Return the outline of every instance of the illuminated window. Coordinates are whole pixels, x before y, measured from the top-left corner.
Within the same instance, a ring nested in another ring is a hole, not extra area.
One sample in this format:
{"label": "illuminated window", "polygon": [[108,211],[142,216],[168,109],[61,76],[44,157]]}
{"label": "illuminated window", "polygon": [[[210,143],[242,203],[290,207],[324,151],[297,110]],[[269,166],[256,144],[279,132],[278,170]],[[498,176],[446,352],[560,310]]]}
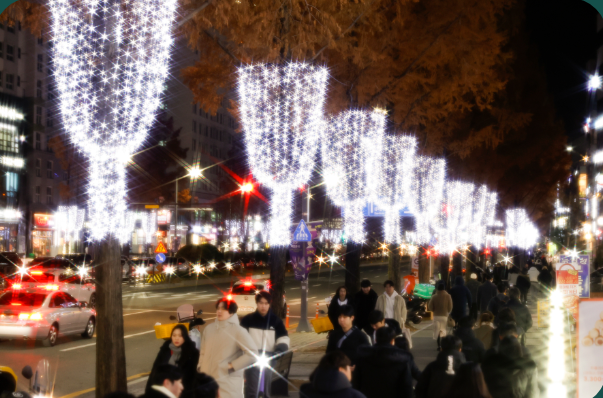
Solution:
{"label": "illuminated window", "polygon": [[18,151],[17,129],[15,126],[3,123],[0,123],[0,151],[17,153]]}

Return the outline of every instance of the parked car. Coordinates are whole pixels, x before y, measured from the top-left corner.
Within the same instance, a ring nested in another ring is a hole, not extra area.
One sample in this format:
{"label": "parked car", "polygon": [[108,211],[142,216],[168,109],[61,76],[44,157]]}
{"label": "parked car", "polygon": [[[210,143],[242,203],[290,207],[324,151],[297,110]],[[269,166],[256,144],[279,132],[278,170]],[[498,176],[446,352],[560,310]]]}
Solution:
{"label": "parked car", "polygon": [[16,339],[21,338],[41,340],[45,346],[54,346],[60,336],[79,334],[86,338],[93,338],[96,322],[96,313],[94,309],[88,307],[87,303],[79,301],[69,294],[61,291],[50,291],[40,288],[34,289],[11,289],[0,293],[0,338]]}
{"label": "parked car", "polygon": [[187,273],[188,274],[191,268],[191,265],[189,261],[183,258],[178,258],[170,256],[166,258],[165,262],[161,265],[166,266],[170,266],[174,267],[174,271],[179,274],[183,274]]}
{"label": "parked car", "polygon": [[61,291],[69,294],[78,300],[87,302],[91,308],[95,308],[96,298],[95,284],[93,279],[86,275],[83,275],[69,268],[68,269],[58,268],[59,269],[28,270],[28,273],[22,275],[18,274],[12,276],[7,279],[13,290],[18,289],[41,288],[54,291]]}
{"label": "parked car", "polygon": [[146,274],[161,273],[163,269],[162,265],[157,263],[154,258],[135,258],[131,260],[135,267],[135,273],[137,277],[142,273],[139,271],[144,271]]}
{"label": "parked car", "polygon": [[136,265],[128,258],[124,256],[121,257],[122,275],[122,280],[128,280],[132,279],[135,275],[136,269]]}
{"label": "parked car", "polygon": [[54,269],[58,268],[78,270],[78,266],[68,259],[63,258],[47,257],[38,257],[30,262],[28,270],[33,269]]}
{"label": "parked car", "polygon": [[81,267],[82,266],[90,267],[92,263],[92,258],[90,254],[86,254],[80,253],[78,254],[64,254],[58,255],[54,258],[61,259],[66,259],[70,261],[76,265]]}
{"label": "parked car", "polygon": [[[236,302],[238,306],[238,313],[245,314],[253,312],[257,309],[257,305],[255,301],[255,297],[261,290],[269,290],[269,281],[259,279],[257,280],[247,279],[245,280],[240,280],[234,283],[228,294],[227,298]],[[280,316],[284,318],[286,314],[286,300],[283,296],[284,304],[284,313]]]}

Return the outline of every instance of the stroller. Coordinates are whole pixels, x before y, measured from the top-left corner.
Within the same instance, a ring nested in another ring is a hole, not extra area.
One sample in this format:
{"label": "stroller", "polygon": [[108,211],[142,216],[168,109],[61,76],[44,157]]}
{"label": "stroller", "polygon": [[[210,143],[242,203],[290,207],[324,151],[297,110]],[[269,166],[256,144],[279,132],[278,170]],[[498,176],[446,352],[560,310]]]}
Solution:
{"label": "stroller", "polygon": [[195,313],[192,304],[183,304],[177,308],[177,316],[170,316],[170,320],[177,320],[177,323],[182,324],[188,323],[189,335],[191,339],[195,344],[197,349],[200,349],[201,341],[201,336],[200,327],[206,323],[200,316],[203,313],[201,309]]}

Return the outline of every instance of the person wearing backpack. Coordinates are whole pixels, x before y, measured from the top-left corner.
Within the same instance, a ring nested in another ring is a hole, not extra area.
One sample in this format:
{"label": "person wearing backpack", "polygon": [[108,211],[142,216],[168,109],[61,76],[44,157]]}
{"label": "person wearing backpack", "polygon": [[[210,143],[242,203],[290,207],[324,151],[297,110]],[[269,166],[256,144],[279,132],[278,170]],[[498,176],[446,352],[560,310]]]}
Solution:
{"label": "person wearing backpack", "polygon": [[501,309],[505,307],[509,300],[509,298],[506,294],[508,290],[508,284],[502,282],[497,285],[498,294],[490,300],[490,302],[488,305],[488,311],[492,313],[496,317]]}

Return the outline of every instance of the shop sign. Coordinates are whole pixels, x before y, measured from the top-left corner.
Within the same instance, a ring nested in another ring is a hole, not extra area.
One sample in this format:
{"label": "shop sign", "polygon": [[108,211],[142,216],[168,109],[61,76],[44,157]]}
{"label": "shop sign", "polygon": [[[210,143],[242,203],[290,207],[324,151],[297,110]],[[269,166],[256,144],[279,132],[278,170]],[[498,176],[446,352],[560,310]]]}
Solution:
{"label": "shop sign", "polygon": [[53,215],[49,214],[34,214],[34,226],[38,228],[54,228],[54,219]]}
{"label": "shop sign", "polygon": [[165,225],[170,224],[171,220],[171,211],[169,210],[158,210],[157,213],[157,224],[160,225]]}
{"label": "shop sign", "polygon": [[19,158],[4,156],[0,157],[0,162],[4,165],[9,167],[18,168],[23,168],[25,163],[23,158]]}

